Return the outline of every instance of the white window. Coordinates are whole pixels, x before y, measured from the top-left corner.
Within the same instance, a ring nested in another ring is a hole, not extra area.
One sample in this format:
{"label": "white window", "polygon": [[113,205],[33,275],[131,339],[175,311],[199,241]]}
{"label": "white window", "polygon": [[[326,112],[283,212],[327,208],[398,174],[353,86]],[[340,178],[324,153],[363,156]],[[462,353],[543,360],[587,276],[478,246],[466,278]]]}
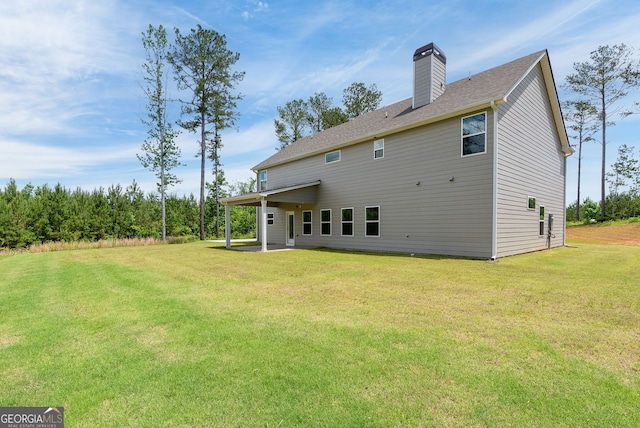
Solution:
{"label": "white window", "polygon": [[312,211],[304,211],[303,210],[302,215],[303,235],[312,235]]}
{"label": "white window", "polygon": [[341,159],[341,152],[342,151],[338,150],[333,152],[327,153],[325,155],[325,164],[327,164],[340,161]]}
{"label": "white window", "polygon": [[380,206],[369,206],[365,208],[365,236],[380,237]]}
{"label": "white window", "polygon": [[462,118],[462,156],[486,153],[486,113],[485,112]]}
{"label": "white window", "polygon": [[540,206],[539,209],[539,235],[541,236],[545,235],[545,211],[544,206]]}
{"label": "white window", "polygon": [[353,225],[354,227],[353,220],[353,216],[354,208],[343,208],[341,211],[341,236],[354,236]]}
{"label": "white window", "polygon": [[528,210],[535,210],[536,204],[536,198],[534,197],[528,197],[528,204],[527,206]]}
{"label": "white window", "polygon": [[263,191],[267,190],[267,170],[262,170],[260,173],[260,180],[259,191]]}
{"label": "white window", "polygon": [[374,159],[384,158],[384,139],[374,140]]}
{"label": "white window", "polygon": [[270,226],[274,225],[274,213],[267,213],[267,225]]}
{"label": "white window", "polygon": [[321,231],[321,235],[331,235],[331,209],[324,209],[320,211]]}

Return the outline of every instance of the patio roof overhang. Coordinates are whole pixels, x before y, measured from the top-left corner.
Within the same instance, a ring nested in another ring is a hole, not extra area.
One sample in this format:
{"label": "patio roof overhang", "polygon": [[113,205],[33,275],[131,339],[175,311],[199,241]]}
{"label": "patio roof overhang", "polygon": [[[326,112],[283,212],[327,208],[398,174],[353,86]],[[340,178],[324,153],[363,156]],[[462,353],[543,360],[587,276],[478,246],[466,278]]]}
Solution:
{"label": "patio roof overhang", "polygon": [[236,196],[220,199],[225,205],[236,206],[261,206],[262,201],[266,200],[268,206],[276,206],[280,203],[311,204],[315,204],[317,200],[317,187],[321,183],[320,179],[315,181],[289,186]]}

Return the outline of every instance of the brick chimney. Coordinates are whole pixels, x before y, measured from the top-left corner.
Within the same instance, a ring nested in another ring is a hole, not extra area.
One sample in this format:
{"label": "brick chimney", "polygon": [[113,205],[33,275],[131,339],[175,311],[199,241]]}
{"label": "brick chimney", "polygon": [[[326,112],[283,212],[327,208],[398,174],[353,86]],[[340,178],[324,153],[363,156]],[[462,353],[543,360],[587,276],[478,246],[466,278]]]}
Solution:
{"label": "brick chimney", "polygon": [[429,43],[415,51],[413,58],[414,64],[414,78],[413,109],[418,108],[431,103],[445,91],[446,71],[446,58],[442,51],[433,43]]}

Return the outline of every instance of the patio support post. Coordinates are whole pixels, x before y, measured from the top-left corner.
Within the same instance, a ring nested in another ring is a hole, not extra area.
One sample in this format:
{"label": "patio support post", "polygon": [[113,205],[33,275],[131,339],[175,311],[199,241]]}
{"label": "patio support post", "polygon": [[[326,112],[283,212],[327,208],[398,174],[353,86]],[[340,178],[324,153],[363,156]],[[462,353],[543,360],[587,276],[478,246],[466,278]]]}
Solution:
{"label": "patio support post", "polygon": [[225,245],[227,249],[231,248],[231,229],[230,212],[229,205],[225,203],[225,233],[226,245]]}
{"label": "patio support post", "polygon": [[261,202],[261,245],[262,243],[261,252],[267,252],[267,201],[265,197],[262,197]]}

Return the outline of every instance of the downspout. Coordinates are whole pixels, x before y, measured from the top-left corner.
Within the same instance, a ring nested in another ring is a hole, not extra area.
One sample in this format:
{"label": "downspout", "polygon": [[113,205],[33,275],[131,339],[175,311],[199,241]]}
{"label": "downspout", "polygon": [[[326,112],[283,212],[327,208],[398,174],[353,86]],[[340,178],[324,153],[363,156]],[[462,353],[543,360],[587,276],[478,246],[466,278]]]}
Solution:
{"label": "downspout", "polygon": [[497,170],[498,156],[498,108],[493,99],[490,104],[493,111],[493,185],[492,228],[492,253],[491,260],[493,261],[497,260],[498,245],[497,240],[497,199],[498,201],[497,192],[497,176],[498,168]]}
{"label": "downspout", "polygon": [[[563,175],[563,180],[564,184],[563,189],[564,193],[563,194],[563,246],[567,246],[566,239],[566,184],[566,179],[567,163],[567,159],[568,155],[564,154],[563,159],[564,164]],[[578,199],[578,205],[580,201]]]}

